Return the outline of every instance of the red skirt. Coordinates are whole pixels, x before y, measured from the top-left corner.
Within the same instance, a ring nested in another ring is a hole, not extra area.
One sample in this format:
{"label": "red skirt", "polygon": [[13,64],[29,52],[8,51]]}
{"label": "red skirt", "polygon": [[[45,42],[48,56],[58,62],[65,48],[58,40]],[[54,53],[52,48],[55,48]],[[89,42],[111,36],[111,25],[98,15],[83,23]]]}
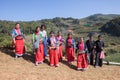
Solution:
{"label": "red skirt", "polygon": [[44,45],[42,44],[40,44],[39,47],[35,53],[36,62],[43,62],[44,60]]}
{"label": "red skirt", "polygon": [[52,65],[57,66],[59,61],[58,58],[58,50],[57,49],[53,50],[55,49],[49,49],[49,53],[50,65]]}
{"label": "red skirt", "polygon": [[14,40],[16,41],[15,48],[15,53],[19,55],[21,55],[25,53],[25,46],[23,38],[22,40]]}
{"label": "red skirt", "polygon": [[87,54],[78,54],[77,59],[77,68],[84,69],[82,68],[87,68],[88,67]]}
{"label": "red skirt", "polygon": [[66,48],[66,54],[68,62],[70,62],[74,61],[75,57],[74,56],[74,48]]}
{"label": "red skirt", "polygon": [[59,46],[58,57],[59,61],[62,60],[62,54],[63,56],[62,50],[62,46],[63,45]]}

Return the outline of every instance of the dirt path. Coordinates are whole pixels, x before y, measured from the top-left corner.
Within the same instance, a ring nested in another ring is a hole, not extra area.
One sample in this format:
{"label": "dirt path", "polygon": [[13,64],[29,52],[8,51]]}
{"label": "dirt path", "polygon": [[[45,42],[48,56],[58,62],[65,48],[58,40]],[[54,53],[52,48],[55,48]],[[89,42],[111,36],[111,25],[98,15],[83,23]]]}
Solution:
{"label": "dirt path", "polygon": [[0,80],[120,80],[120,66],[110,66],[104,65],[101,69],[100,67],[96,68],[95,68],[91,66],[89,66],[88,70],[84,72],[78,71],[76,71],[76,63],[75,61],[73,65],[68,65],[65,59],[62,63],[60,63],[60,67],[54,68],[56,67],[51,67],[48,65],[48,61],[47,61],[43,64],[38,65],[40,66],[34,66],[34,62],[33,64],[34,59],[33,55],[27,55],[23,58],[20,58],[16,60],[12,57],[15,55],[11,52],[6,50],[2,50],[1,52],[0,50]]}

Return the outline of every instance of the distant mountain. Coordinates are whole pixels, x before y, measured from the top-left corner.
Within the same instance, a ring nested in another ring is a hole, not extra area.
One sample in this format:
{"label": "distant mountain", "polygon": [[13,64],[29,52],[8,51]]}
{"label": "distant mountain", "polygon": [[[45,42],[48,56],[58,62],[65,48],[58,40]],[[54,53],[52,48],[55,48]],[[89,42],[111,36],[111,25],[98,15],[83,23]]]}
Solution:
{"label": "distant mountain", "polygon": [[104,32],[110,34],[114,36],[119,36],[120,38],[120,17],[119,17],[117,18],[116,18],[112,20],[111,20],[105,24],[101,27],[101,32]]}
{"label": "distant mountain", "polygon": [[115,18],[120,16],[120,15],[116,14],[95,14],[90,16],[89,16],[85,18],[83,18],[83,20],[92,21],[107,21]]}
{"label": "distant mountain", "polygon": [[80,20],[82,22],[85,24],[85,23],[88,24],[94,24],[92,25],[97,24],[103,24],[115,18],[120,17],[120,15],[116,14],[95,14],[90,16],[89,16]]}
{"label": "distant mountain", "polygon": [[[51,19],[46,19],[34,21],[28,21],[30,22],[22,21],[17,21],[20,23],[23,30],[26,34],[29,34],[34,32],[35,27],[40,25],[42,24],[46,25],[47,31],[53,30],[57,31],[59,30],[65,32],[66,32],[66,30],[70,29],[75,30],[77,26],[79,29],[79,27],[84,26],[91,26],[89,27],[94,26],[101,26],[107,22],[115,18],[120,16],[120,15],[112,14],[95,14],[93,15],[92,15],[82,19],[77,19],[69,17],[70,18],[64,18],[58,17]],[[10,34],[11,31],[10,30],[15,26],[13,25],[17,22],[12,21],[0,20],[0,33],[6,33]]]}

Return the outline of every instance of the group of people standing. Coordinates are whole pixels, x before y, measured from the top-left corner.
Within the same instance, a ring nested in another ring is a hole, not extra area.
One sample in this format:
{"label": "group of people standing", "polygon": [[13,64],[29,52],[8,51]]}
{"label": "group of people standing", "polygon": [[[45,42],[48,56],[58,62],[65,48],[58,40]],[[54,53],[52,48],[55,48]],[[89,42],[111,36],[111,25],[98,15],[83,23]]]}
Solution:
{"label": "group of people standing", "polygon": [[[98,40],[96,41],[93,40],[93,36],[91,36],[88,38],[90,39],[85,42],[83,37],[80,37],[77,43],[76,45],[76,43],[72,36],[72,33],[68,33],[67,39],[66,40],[61,36],[61,32],[59,30],[56,36],[54,32],[55,31],[51,31],[48,38],[47,33],[45,30],[45,25],[40,25],[42,26],[37,26],[34,33],[33,34],[33,49],[35,56],[35,63],[36,67],[39,63],[43,63],[43,60],[44,62],[46,55],[47,57],[49,53],[49,58],[50,66],[54,66],[57,67],[59,66],[59,62],[63,60],[63,43],[65,43],[65,45],[66,57],[69,64],[72,64],[73,61],[75,61],[75,51],[77,55],[77,70],[81,70],[82,71],[86,70],[89,64],[95,66],[95,67],[99,66],[102,67],[103,61],[102,63],[103,58],[101,58],[101,54],[103,53],[104,47],[104,42],[102,40],[102,36],[100,35],[98,36]],[[20,24],[18,23],[16,23],[14,29],[12,31],[12,40],[13,46],[15,49],[15,58],[19,58],[18,57],[23,55],[26,52],[25,45],[24,35],[21,29],[20,28]],[[95,58],[95,64],[94,61],[94,56]]]}

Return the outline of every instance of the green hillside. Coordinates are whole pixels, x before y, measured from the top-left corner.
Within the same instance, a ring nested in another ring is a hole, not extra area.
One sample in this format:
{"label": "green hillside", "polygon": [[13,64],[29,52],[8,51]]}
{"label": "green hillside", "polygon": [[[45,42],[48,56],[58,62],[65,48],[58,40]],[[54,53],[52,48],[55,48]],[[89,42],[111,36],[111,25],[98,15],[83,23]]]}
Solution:
{"label": "green hillside", "polygon": [[103,32],[107,33],[111,35],[120,37],[120,17],[116,18],[112,20],[111,20],[101,27],[101,32]]}

